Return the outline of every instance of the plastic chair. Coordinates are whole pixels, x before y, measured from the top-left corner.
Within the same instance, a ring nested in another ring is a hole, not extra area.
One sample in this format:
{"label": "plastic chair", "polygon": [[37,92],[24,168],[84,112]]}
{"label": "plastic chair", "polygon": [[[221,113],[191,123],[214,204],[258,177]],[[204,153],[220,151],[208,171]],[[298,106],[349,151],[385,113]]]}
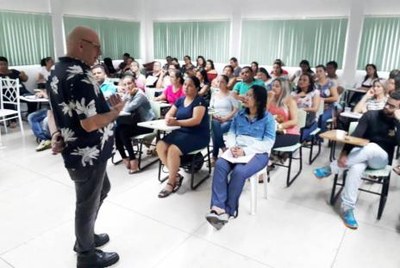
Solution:
{"label": "plastic chair", "polygon": [[[254,174],[249,178],[250,184],[251,193],[250,204],[250,211],[251,215],[255,215],[256,214],[257,204],[257,189],[259,182],[259,176],[263,176],[268,174],[266,174],[266,169],[264,168]],[[264,186],[264,198],[267,198],[267,184],[265,181]]]}
{"label": "plastic chair", "polygon": [[[20,86],[19,79],[0,78],[0,82],[1,86],[0,91],[0,121],[2,121],[5,129],[5,132],[8,133],[7,125],[7,121],[13,120],[14,119],[18,119],[19,124],[22,136],[24,135],[24,131],[22,121],[21,112],[21,108],[19,94]],[[15,109],[9,108],[7,107],[14,107]]]}

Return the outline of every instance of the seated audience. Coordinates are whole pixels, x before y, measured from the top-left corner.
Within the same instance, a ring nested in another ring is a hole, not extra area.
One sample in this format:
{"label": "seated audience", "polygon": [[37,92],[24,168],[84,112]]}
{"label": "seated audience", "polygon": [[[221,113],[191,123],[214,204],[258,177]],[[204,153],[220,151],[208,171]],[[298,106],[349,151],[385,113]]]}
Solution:
{"label": "seated audience", "polygon": [[172,63],[173,64],[170,64],[167,71],[163,69],[162,70],[160,74],[159,78],[157,82],[156,88],[159,89],[164,89],[168,86],[171,85],[170,76],[170,72],[178,70],[180,70],[179,65],[176,65]]}
{"label": "seated audience", "polygon": [[297,86],[297,91],[292,93],[296,101],[298,109],[304,110],[307,114],[306,119],[306,123],[305,127],[301,131],[301,141],[310,141],[311,139],[310,133],[317,128],[317,120],[316,115],[319,109],[320,103],[320,95],[319,91],[314,88],[314,80],[312,75],[308,73],[305,73],[300,75]]}
{"label": "seated audience", "polygon": [[197,94],[200,89],[200,81],[195,77],[187,77],[184,83],[185,96],[178,99],[165,116],[165,121],[168,126],[180,126],[180,128],[169,133],[161,140],[157,144],[156,150],[159,157],[163,164],[167,167],[169,174],[167,183],[164,189],[160,191],[158,198],[164,198],[177,191],[181,186],[183,178],[178,172],[181,161],[181,156],[187,154],[192,151],[198,150],[204,148],[208,145],[210,140],[209,119],[206,105],[204,99]]}
{"label": "seated audience", "polygon": [[[115,130],[115,141],[116,147],[121,156],[126,167],[129,171],[129,174],[133,174],[139,172],[138,163],[134,151],[131,139],[131,137],[142,134],[154,132],[151,129],[138,126],[137,123],[146,121],[155,120],[155,115],[146,96],[135,84],[135,79],[132,75],[127,75],[122,78],[122,84],[125,90],[125,94],[123,98],[126,102],[122,112],[129,114],[130,115],[122,115],[117,118],[117,126]],[[125,150],[129,153],[127,157]]]}
{"label": "seated audience", "polygon": [[171,83],[171,85],[167,86],[163,93],[154,99],[156,101],[166,101],[170,104],[175,104],[176,100],[185,95],[184,93],[183,86],[184,80],[182,75],[180,71],[178,70],[171,70],[169,75]]}
{"label": "seated audience", "polygon": [[129,63],[131,57],[129,53],[124,53],[123,56],[123,61],[119,64],[118,69],[117,71],[121,73],[125,72],[129,67],[130,63],[130,61]]}
{"label": "seated audience", "polygon": [[361,178],[363,173],[367,167],[373,169],[383,169],[387,164],[391,165],[394,153],[395,146],[400,145],[400,92],[394,91],[390,96],[383,110],[367,111],[361,118],[352,136],[367,139],[370,141],[365,147],[356,147],[349,144],[345,144],[338,159],[332,162],[330,166],[316,169],[313,173],[320,178],[325,177],[331,174],[341,174],[344,168],[348,170],[345,185],[341,195],[341,216],[347,228],[358,229],[358,224],[354,215],[354,211],[359,193],[358,190],[362,182]]}
{"label": "seated audience", "polygon": [[364,95],[372,86],[373,81],[379,78],[377,72],[377,67],[373,64],[367,64],[365,68],[366,74],[362,82],[358,83],[356,86],[356,88],[364,90],[366,92],[354,92],[350,99],[350,105],[353,107],[359,102]]}
{"label": "seated audience", "polygon": [[253,61],[250,66],[251,66],[251,69],[253,73],[254,78],[258,78],[256,77],[259,70],[259,66],[258,62],[254,61]]}
{"label": "seated audience", "polygon": [[95,79],[98,84],[101,91],[106,99],[107,99],[112,95],[116,93],[117,93],[117,88],[114,84],[114,83],[109,80],[106,74],[104,67],[101,65],[95,65],[92,69],[92,73]]}
{"label": "seated audience", "polygon": [[17,77],[20,81],[20,95],[23,96],[21,95],[31,94],[25,87],[24,83],[22,82],[26,82],[28,80],[28,76],[26,75],[24,71],[20,71],[13,69],[9,69],[8,66],[8,62],[7,58],[0,56],[0,76],[1,78],[5,78],[7,77],[11,79],[17,79]]}
{"label": "seated audience", "polygon": [[113,59],[106,57],[108,58],[104,58],[103,63],[104,63],[105,71],[108,77],[113,78],[116,76],[117,72],[114,67],[112,60]]}
{"label": "seated audience", "polygon": [[276,59],[273,64],[273,68],[271,74],[272,78],[277,78],[281,77],[284,78],[288,78],[288,72],[282,68],[284,65],[284,64],[281,59]]}
{"label": "seated audience", "polygon": [[54,62],[52,58],[51,57],[48,57],[41,59],[40,65],[41,63],[41,68],[38,74],[37,79],[37,85],[38,89],[45,89],[45,85],[50,74],[51,70],[54,65]]}
{"label": "seated audience", "polygon": [[207,60],[205,69],[207,73],[207,77],[209,82],[212,83],[212,81],[216,78],[218,74],[216,70],[215,69],[214,63],[211,59]]}
{"label": "seated audience", "polygon": [[[390,95],[393,91],[398,90],[400,90],[400,70],[398,69],[394,69],[389,73],[389,77],[386,82],[386,86],[388,95]],[[398,84],[396,87],[396,79],[398,79]]]}
{"label": "seated audience", "polygon": [[196,71],[196,76],[199,80],[200,82],[200,90],[198,93],[199,96],[203,97],[203,98],[206,102],[207,106],[208,106],[211,96],[210,83],[208,79],[207,73],[205,69],[204,70],[198,71]]}
{"label": "seated audience", "polygon": [[144,90],[146,83],[146,78],[141,72],[140,64],[136,61],[133,61],[130,66],[130,71],[133,75],[134,74],[136,81],[135,79],[136,86]]}
{"label": "seated audience", "polygon": [[[51,136],[48,124],[47,111],[49,109],[45,108],[40,110],[33,112],[28,115],[27,120],[31,128],[33,133],[38,141],[40,142],[35,151],[42,151],[51,148]],[[48,98],[45,88],[35,93],[38,98]]]}
{"label": "seated audience", "polygon": [[218,230],[222,228],[228,221],[230,216],[237,217],[239,210],[239,199],[246,180],[260,170],[266,167],[271,149],[275,139],[275,123],[272,115],[265,110],[267,98],[267,94],[264,86],[253,85],[247,92],[243,102],[244,108],[234,118],[230,129],[228,135],[226,143],[229,151],[225,152],[230,154],[235,159],[244,156],[251,158],[248,162],[241,162],[235,163],[226,159],[222,156],[216,162],[212,183],[211,210],[206,219],[212,226]]}
{"label": "seated audience", "polygon": [[233,57],[230,60],[230,65],[233,69],[233,74],[235,77],[239,77],[241,73],[242,69],[239,65],[237,58]]}
{"label": "seated audience", "polygon": [[173,58],[170,56],[168,56],[164,59],[166,60],[166,64],[163,64],[165,65],[161,68],[167,71],[170,64],[171,66]]}
{"label": "seated audience", "polygon": [[213,160],[211,161],[215,162],[218,157],[219,151],[221,148],[224,152],[226,148],[223,138],[223,134],[227,132],[230,128],[232,119],[238,110],[238,103],[234,97],[232,92],[228,89],[227,85],[229,81],[228,77],[224,75],[221,75],[217,78],[219,86],[219,91],[212,95],[209,108],[213,109],[212,122],[212,130],[213,152],[212,151]]}
{"label": "seated audience", "polygon": [[251,69],[249,66],[244,66],[246,67],[243,67],[240,74],[242,81],[236,83],[234,87],[233,88],[234,97],[238,100],[239,100],[243,101],[247,92],[253,85],[257,85],[264,86],[264,82],[263,81],[258,79],[254,79]]}
{"label": "seated audience", "polygon": [[382,80],[376,79],[378,80],[373,81],[372,86],[357,104],[354,109],[354,112],[359,113],[364,113],[371,110],[382,110],[387,102],[388,96],[387,97],[384,81]]}
{"label": "seated audience", "polygon": [[267,109],[274,117],[277,124],[277,133],[275,142],[273,148],[275,148],[294,145],[299,142],[300,138],[300,133],[299,129],[297,125],[297,106],[296,102],[292,96],[290,95],[291,91],[288,79],[282,78],[276,78],[272,84],[272,90],[268,92],[268,96]]}
{"label": "seated audience", "polygon": [[[236,83],[237,78],[233,75],[233,70],[232,66],[228,65],[226,65],[223,70],[222,73],[222,75],[224,75],[228,77],[229,78],[229,82],[228,82],[227,86],[229,90],[233,90],[232,89]],[[213,88],[217,88],[218,86],[219,80],[215,79],[214,79],[211,84]]]}
{"label": "seated audience", "polygon": [[195,70],[198,71],[205,70],[206,66],[206,61],[204,57],[200,55],[200,56],[197,57],[196,62],[196,66]]}
{"label": "seated audience", "polygon": [[268,72],[265,68],[261,67],[258,71],[256,77],[258,79],[262,80],[267,91],[271,90],[272,85],[271,85],[273,80],[269,73]]}
{"label": "seated audience", "polygon": [[316,88],[319,90],[321,99],[324,103],[324,107],[323,114],[319,116],[318,122],[318,126],[321,130],[321,133],[327,130],[327,120],[333,118],[333,114],[335,113],[335,103],[339,98],[338,94],[337,89],[334,82],[327,78],[326,71],[326,67],[323,65],[317,65],[316,68],[316,79],[317,77]]}
{"label": "seated audience", "polygon": [[313,71],[311,70],[309,61],[307,60],[302,60],[299,64],[300,70],[298,70],[292,75],[290,77],[289,81],[292,83],[297,84],[299,79],[302,74],[310,74],[313,80],[315,75]]}
{"label": "seated audience", "polygon": [[344,92],[344,88],[342,80],[340,79],[336,73],[336,71],[338,67],[338,65],[336,61],[330,61],[326,64],[326,68],[327,76],[330,80],[334,82],[337,89],[339,95],[340,95]]}
{"label": "seated audience", "polygon": [[148,73],[146,79],[146,87],[153,88],[157,87],[156,86],[163,69],[161,67],[161,63],[157,61],[155,61],[153,65],[153,69],[152,72]]}
{"label": "seated audience", "polygon": [[194,71],[195,67],[192,63],[191,58],[189,55],[187,55],[183,57],[184,63],[181,68],[181,72],[185,77],[185,74],[189,76],[193,76],[195,75]]}

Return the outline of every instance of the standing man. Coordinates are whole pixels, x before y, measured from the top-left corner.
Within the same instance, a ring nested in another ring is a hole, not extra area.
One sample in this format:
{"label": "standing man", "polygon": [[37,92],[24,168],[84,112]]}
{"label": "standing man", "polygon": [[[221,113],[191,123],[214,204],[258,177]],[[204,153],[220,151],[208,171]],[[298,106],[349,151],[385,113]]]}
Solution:
{"label": "standing man", "polygon": [[52,134],[52,149],[55,154],[61,152],[63,157],[65,166],[71,178],[75,184],[76,195],[75,228],[76,242],[73,250],[77,252],[77,267],[107,267],[115,263],[119,260],[118,254],[113,252],[106,252],[96,249],[110,241],[107,234],[94,234],[94,227],[98,211],[110,188],[110,184],[106,170],[107,161],[110,157],[113,149],[114,139],[114,122],[122,108],[124,104],[117,95],[110,96],[108,105],[99,87],[91,72],[90,67],[94,64],[101,53],[99,37],[93,30],[85,27],[78,26],[67,37],[67,56],[60,58],[46,85],[47,90],[50,101],[51,111],[48,112],[50,130]]}

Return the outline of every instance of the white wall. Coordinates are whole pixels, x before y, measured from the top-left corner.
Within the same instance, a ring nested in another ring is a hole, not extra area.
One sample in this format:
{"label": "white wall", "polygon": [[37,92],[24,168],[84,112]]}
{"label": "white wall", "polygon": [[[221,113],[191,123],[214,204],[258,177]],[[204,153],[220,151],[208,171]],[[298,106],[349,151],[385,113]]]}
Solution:
{"label": "white wall", "polygon": [[240,42],[235,40],[240,40],[241,24],[241,19],[270,19],[338,17],[349,17],[349,30],[347,34],[349,42],[345,47],[346,57],[344,61],[344,68],[349,80],[356,75],[356,58],[362,25],[362,19],[364,15],[400,15],[400,0],[288,0],[284,1],[268,0],[202,0],[198,1],[176,0],[60,0],[0,0],[0,9],[5,10],[40,12],[51,12],[53,16],[55,45],[57,56],[64,54],[62,27],[60,20],[63,14],[129,20],[141,22],[141,55],[135,57],[148,61],[153,60],[154,51],[153,44],[153,31],[152,22],[163,20],[216,20],[227,19],[232,21],[230,49],[229,54],[240,58]]}

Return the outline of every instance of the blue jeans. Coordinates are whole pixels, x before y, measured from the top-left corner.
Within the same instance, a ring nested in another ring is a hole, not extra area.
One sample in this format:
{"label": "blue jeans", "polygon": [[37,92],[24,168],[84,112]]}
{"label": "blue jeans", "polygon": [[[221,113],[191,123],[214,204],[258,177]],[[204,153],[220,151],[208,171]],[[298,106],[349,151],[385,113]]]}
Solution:
{"label": "blue jeans", "polygon": [[78,253],[87,252],[92,252],[95,250],[94,237],[94,227],[97,217],[99,209],[103,201],[106,197],[111,187],[106,171],[107,162],[99,163],[93,166],[89,166],[76,169],[67,169],[71,178],[75,184],[76,198],[75,221],[75,231],[77,250]]}
{"label": "blue jeans", "polygon": [[43,109],[29,114],[27,119],[31,127],[34,134],[40,141],[45,140],[50,140],[51,136],[49,130],[47,120],[47,109]]}
{"label": "blue jeans", "polygon": [[213,149],[212,153],[213,157],[217,158],[218,157],[219,149],[224,148],[225,148],[225,144],[223,138],[223,134],[228,132],[230,128],[232,120],[222,123],[218,121],[213,119],[212,122],[212,135]]}
{"label": "blue jeans", "polygon": [[[268,153],[263,154],[256,154],[247,164],[233,164],[222,158],[219,158],[216,162],[212,185],[211,207],[215,206],[225,210],[230,216],[237,216],[238,212],[238,202],[246,179],[260,170],[266,167],[268,160]],[[231,173],[229,181],[229,173]]]}
{"label": "blue jeans", "polygon": [[311,134],[310,136],[311,132],[313,132],[317,127],[317,122],[314,122],[312,125],[307,128],[305,127],[301,129],[301,138],[300,140],[301,142],[306,141],[311,141]]}
{"label": "blue jeans", "polygon": [[322,133],[326,131],[327,129],[327,120],[332,118],[332,115],[334,111],[334,109],[332,106],[331,108],[327,108],[319,118],[318,122],[318,126],[321,130],[320,133]]}

